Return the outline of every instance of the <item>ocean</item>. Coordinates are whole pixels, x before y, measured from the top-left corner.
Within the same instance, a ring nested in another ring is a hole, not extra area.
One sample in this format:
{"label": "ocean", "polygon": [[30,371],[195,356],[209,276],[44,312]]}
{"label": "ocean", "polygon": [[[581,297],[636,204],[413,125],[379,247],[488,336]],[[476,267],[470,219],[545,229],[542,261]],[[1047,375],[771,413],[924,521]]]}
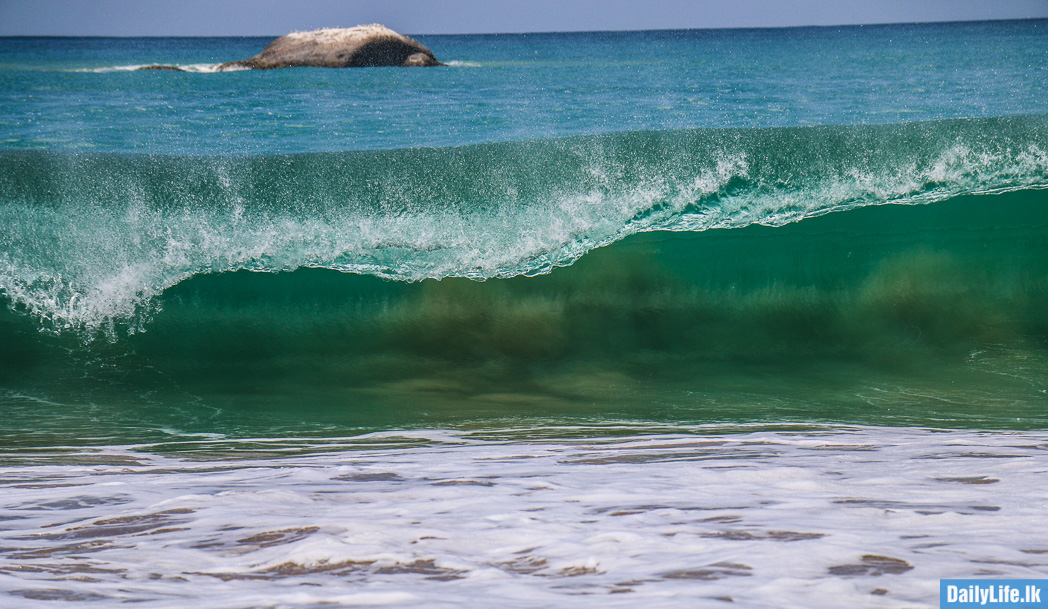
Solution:
{"label": "ocean", "polygon": [[[446,67],[214,72],[217,64],[255,55],[271,38],[0,38],[0,606],[274,607],[338,606],[511,607],[936,607],[940,578],[1048,578],[1048,543],[1034,535],[1048,514],[1048,20],[812,28],[441,36],[418,36]],[[153,64],[179,65],[185,72],[135,70]]]}

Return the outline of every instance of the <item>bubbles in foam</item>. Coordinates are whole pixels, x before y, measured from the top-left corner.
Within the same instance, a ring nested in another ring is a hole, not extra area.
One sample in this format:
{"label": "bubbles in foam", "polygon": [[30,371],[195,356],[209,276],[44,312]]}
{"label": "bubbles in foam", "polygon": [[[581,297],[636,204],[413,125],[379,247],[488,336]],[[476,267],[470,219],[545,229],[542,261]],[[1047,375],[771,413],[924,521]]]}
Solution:
{"label": "bubbles in foam", "polygon": [[[591,428],[486,429],[477,432],[407,431],[328,440],[189,440],[182,445],[102,447],[86,452],[7,454],[4,507],[17,516],[0,533],[8,559],[20,568],[0,570],[0,588],[17,599],[40,597],[146,602],[158,607],[185,607],[204,599],[225,606],[368,604],[487,607],[494,598],[508,607],[575,606],[668,607],[731,602],[743,606],[833,607],[879,603],[922,606],[934,603],[937,578],[982,575],[990,564],[998,577],[1028,577],[1045,569],[1038,559],[1048,548],[1028,532],[1039,527],[1045,432],[989,433],[876,427],[676,427],[668,434],[640,424]],[[957,536],[959,526],[982,534]]]}

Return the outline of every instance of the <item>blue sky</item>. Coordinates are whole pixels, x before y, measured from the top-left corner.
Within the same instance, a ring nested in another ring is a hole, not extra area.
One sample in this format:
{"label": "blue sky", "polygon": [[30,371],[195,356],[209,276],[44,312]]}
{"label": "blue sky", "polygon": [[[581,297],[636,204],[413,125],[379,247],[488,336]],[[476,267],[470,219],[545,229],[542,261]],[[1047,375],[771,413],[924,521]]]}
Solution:
{"label": "blue sky", "polygon": [[294,30],[350,26],[377,21],[406,34],[472,33],[793,26],[1028,18],[1048,18],[1048,0],[537,0],[295,0],[0,0],[0,35],[125,36],[164,36],[279,35]]}

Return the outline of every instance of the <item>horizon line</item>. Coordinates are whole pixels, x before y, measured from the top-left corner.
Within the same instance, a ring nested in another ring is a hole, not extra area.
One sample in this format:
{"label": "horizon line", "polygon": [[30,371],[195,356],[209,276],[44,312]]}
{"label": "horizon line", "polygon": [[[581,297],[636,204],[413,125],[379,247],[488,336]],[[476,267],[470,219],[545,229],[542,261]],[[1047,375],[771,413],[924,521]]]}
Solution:
{"label": "horizon line", "polygon": [[[816,29],[848,27],[871,27],[942,24],[960,24],[1032,21],[1048,21],[1048,16],[992,19],[975,19],[904,21],[893,21],[885,22],[766,26],[736,26],[714,27],[619,29],[525,31],[519,32],[425,33],[409,33],[404,35],[413,36],[488,36],[509,35],[513,36],[530,35],[605,33],[700,31]],[[211,35],[159,34],[128,35],[98,34],[81,35],[69,34],[0,34],[0,38],[189,38],[257,38],[278,37],[286,34],[243,34]],[[295,31],[314,31],[312,30],[291,30]],[[321,27],[314,29],[325,29]]]}

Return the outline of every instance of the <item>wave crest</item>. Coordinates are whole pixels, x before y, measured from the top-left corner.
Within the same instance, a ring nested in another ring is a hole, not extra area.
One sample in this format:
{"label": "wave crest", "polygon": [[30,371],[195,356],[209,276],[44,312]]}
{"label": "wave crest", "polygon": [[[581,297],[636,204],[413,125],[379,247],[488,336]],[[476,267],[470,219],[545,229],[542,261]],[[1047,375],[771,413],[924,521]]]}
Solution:
{"label": "wave crest", "polygon": [[876,126],[639,132],[448,148],[249,157],[192,157],[24,152],[0,152],[0,286],[13,307],[43,320],[48,328],[114,332],[117,325],[140,330],[158,294],[193,275],[241,270],[277,272],[312,266],[405,281],[448,277],[489,278],[541,274],[573,262],[587,252],[639,232],[658,230],[688,231],[790,223],[840,210],[887,203],[930,203],[962,195],[1048,187],[1048,116],[1030,116]]}

